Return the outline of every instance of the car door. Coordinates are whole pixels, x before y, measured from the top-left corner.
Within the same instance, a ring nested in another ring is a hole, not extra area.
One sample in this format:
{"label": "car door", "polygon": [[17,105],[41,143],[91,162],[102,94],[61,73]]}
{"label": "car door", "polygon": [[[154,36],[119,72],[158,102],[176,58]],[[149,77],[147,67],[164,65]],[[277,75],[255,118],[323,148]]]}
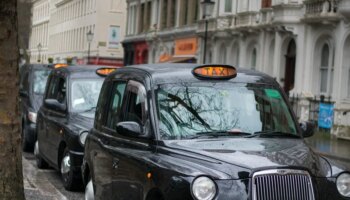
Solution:
{"label": "car door", "polygon": [[[43,103],[43,104],[40,110],[39,109],[37,124],[38,127],[37,138],[41,155],[45,158],[49,157],[47,153],[50,149],[50,147],[48,139],[48,133],[50,125],[50,110],[46,105],[45,103]],[[55,98],[57,89],[56,90],[58,81],[57,77],[53,74],[49,76],[48,80],[48,84],[44,99],[44,102],[46,101],[45,100]]]}
{"label": "car door", "polygon": [[97,115],[101,114],[103,116],[97,116],[101,122],[101,128],[93,129],[91,135],[91,141],[88,148],[93,150],[87,155],[91,158],[93,173],[93,180],[96,186],[95,193],[96,199],[114,199],[113,185],[112,183],[114,179],[114,169],[119,162],[111,156],[109,150],[111,147],[111,143],[112,137],[115,132],[116,122],[117,124],[120,120],[122,112],[122,102],[123,102],[126,85],[126,81],[118,80],[109,83],[104,85],[101,92],[102,98],[100,97],[98,106]]}
{"label": "car door", "polygon": [[[46,137],[49,147],[47,151],[47,159],[52,163],[56,165],[58,164],[58,150],[61,139],[64,133],[64,125],[66,124],[67,118],[67,110],[64,111],[52,109],[50,109],[49,108],[47,117],[48,121],[48,127]],[[65,105],[66,109],[67,107],[67,97],[66,93],[67,87],[66,78],[62,76],[57,76],[57,85],[55,89],[55,94],[52,98],[57,100],[59,104]]]}
{"label": "car door", "polygon": [[[152,153],[152,149],[149,143],[150,139],[136,138],[126,134],[114,131],[110,140],[107,145],[102,145],[107,147],[104,151],[108,153],[107,157],[109,157],[112,161],[113,178],[112,183],[113,199],[125,200],[130,199],[143,199],[144,191],[150,181],[147,180],[147,174],[150,172],[147,163],[149,159],[148,158]],[[125,97],[124,102],[122,105],[122,113],[118,116],[119,119],[115,121],[114,128],[118,122],[126,121],[131,122],[137,122],[140,126],[143,132],[145,133],[150,131],[150,123],[148,109],[146,90],[143,84],[136,81],[130,80],[127,85],[125,92]]]}

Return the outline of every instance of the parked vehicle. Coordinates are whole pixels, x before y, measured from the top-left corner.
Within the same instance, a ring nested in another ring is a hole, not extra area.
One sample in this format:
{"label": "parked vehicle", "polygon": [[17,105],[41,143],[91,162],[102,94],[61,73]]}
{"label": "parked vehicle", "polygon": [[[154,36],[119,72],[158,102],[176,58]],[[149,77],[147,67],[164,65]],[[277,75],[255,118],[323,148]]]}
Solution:
{"label": "parked vehicle", "polygon": [[89,130],[92,126],[97,102],[100,90],[106,73],[114,70],[113,68],[109,68],[98,66],[70,66],[68,67],[63,67],[53,70],[48,79],[48,86],[45,93],[44,102],[38,113],[38,136],[34,151],[36,158],[38,168],[44,168],[49,165],[60,171],[63,179],[64,187],[68,190],[73,190],[81,187],[81,167],[84,151],[83,145],[79,139],[86,136]]}
{"label": "parked vehicle", "polygon": [[191,199],[200,200],[223,199],[281,200],[292,199],[304,200],[325,199],[348,199],[350,195],[350,173],[323,157],[314,153],[304,141],[303,137],[310,137],[313,133],[313,125],[307,122],[298,124],[287,101],[286,96],[276,81],[267,75],[254,71],[234,68],[230,66],[177,64],[128,66],[106,77],[98,102],[94,125],[87,137],[80,138],[85,144],[85,151],[82,169],[83,177],[86,187],[85,191],[86,199],[133,199],[160,200]]}
{"label": "parked vehicle", "polygon": [[25,151],[32,151],[36,140],[36,134],[37,113],[42,103],[43,99],[43,95],[45,90],[47,78],[53,66],[42,64],[31,64],[22,66],[20,70],[20,107],[21,111],[22,139],[22,149]]}

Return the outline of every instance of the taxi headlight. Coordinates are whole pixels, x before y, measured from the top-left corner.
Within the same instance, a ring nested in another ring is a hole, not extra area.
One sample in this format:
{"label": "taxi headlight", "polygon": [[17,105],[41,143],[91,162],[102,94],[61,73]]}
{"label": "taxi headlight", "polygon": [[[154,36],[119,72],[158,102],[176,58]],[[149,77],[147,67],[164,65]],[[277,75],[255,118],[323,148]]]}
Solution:
{"label": "taxi headlight", "polygon": [[350,174],[348,173],[344,173],[340,175],[339,175],[336,182],[337,187],[338,191],[342,196],[346,197],[350,197]]}
{"label": "taxi headlight", "polygon": [[85,144],[86,138],[88,134],[88,131],[82,131],[79,135],[79,141],[82,146],[86,145]]}
{"label": "taxi headlight", "polygon": [[192,193],[196,200],[212,200],[215,196],[217,191],[216,186],[216,185],[213,180],[207,177],[203,176],[202,176],[195,179],[192,184]]}
{"label": "taxi headlight", "polygon": [[28,112],[28,118],[30,122],[35,123],[37,122],[37,113],[33,112]]}

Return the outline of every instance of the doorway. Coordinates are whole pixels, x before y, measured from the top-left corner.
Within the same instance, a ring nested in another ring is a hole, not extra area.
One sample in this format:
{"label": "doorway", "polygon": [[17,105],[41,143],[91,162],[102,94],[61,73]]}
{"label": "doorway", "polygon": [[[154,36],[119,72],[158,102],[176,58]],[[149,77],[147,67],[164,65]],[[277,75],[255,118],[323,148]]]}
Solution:
{"label": "doorway", "polygon": [[285,71],[284,78],[285,76],[284,83],[283,89],[288,95],[290,91],[294,88],[295,76],[296,55],[296,45],[294,40],[292,39],[289,43],[288,45],[287,52],[285,56],[286,61],[285,67]]}

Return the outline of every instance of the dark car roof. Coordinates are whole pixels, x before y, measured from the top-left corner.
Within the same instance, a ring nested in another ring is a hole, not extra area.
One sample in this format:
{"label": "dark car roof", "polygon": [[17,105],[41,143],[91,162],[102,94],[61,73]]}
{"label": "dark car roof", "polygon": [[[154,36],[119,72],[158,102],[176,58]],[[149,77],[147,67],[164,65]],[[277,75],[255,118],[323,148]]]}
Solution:
{"label": "dark car roof", "polygon": [[100,78],[103,77],[96,74],[96,70],[102,68],[114,68],[109,66],[93,65],[71,65],[73,66],[63,67],[59,68],[54,70],[54,73],[60,73],[62,72],[66,74],[72,78]]}
{"label": "dark car roof", "polygon": [[[134,70],[140,70],[150,75],[155,84],[174,83],[182,82],[186,82],[201,81],[192,74],[192,70],[197,67],[203,65],[197,64],[145,64],[143,65],[138,65],[128,66],[124,68],[118,70],[111,75],[112,76],[120,72]],[[238,73],[236,78],[228,80],[232,82],[253,83],[272,84],[277,84],[274,78],[271,77],[266,74],[253,70],[242,68],[236,68]]]}

